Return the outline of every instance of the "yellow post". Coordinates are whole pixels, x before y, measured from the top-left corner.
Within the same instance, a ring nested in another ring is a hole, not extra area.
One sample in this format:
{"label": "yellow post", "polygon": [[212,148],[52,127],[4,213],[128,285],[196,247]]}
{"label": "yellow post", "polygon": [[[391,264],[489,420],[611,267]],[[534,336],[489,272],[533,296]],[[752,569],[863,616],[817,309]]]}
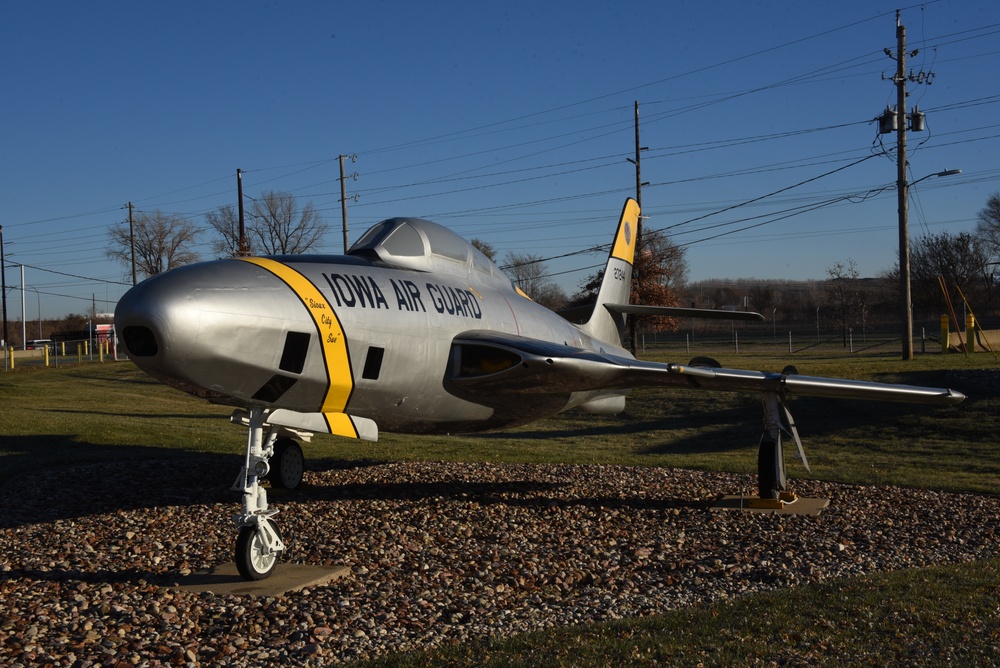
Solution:
{"label": "yellow post", "polygon": [[64,356],[66,355],[66,345],[65,341],[60,342],[61,351],[61,355]]}
{"label": "yellow post", "polygon": [[968,313],[966,319],[966,336],[967,352],[975,352],[975,318],[972,313]]}
{"label": "yellow post", "polygon": [[90,352],[89,347],[89,340],[84,340],[83,343],[83,354],[87,356],[89,356]]}
{"label": "yellow post", "polygon": [[15,365],[14,360],[15,360],[14,351],[13,347],[8,346],[7,351],[9,358],[9,370],[13,370]]}
{"label": "yellow post", "polygon": [[104,358],[104,346],[102,343],[98,343],[99,355],[99,362],[103,364]]}
{"label": "yellow post", "polygon": [[82,350],[83,352],[82,344],[78,343],[76,348],[77,352],[78,363],[82,364],[83,355]]}
{"label": "yellow post", "polygon": [[49,365],[49,347],[47,343],[44,347],[44,363],[47,368]]}
{"label": "yellow post", "polygon": [[942,354],[947,353],[950,347],[950,336],[949,319],[947,314],[940,315],[940,328],[941,350]]}

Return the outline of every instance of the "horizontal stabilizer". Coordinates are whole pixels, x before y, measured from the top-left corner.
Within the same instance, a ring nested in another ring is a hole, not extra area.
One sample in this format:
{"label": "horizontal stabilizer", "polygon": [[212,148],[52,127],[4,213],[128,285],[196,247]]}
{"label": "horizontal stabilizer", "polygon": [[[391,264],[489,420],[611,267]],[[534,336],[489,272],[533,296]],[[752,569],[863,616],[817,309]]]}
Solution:
{"label": "horizontal stabilizer", "polygon": [[621,304],[605,304],[605,309],[622,314],[634,315],[689,318],[718,319],[744,321],[763,321],[765,316],[755,312],[692,308]]}

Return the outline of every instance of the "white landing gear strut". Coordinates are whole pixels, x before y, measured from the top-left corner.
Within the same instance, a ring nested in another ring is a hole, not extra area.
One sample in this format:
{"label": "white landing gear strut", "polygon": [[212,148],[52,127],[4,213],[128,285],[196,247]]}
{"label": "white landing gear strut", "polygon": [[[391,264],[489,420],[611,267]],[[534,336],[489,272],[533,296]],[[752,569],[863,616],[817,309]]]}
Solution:
{"label": "white landing gear strut", "polygon": [[277,436],[273,430],[269,430],[265,441],[264,429],[267,413],[265,409],[252,407],[249,411],[249,428],[245,462],[232,488],[242,492],[243,513],[233,516],[239,530],[236,543],[235,563],[242,577],[247,580],[261,580],[268,577],[273,572],[280,554],[286,550],[280,531],[272,518],[279,511],[268,507],[266,490],[259,484],[269,471],[269,460],[274,451],[274,446]]}

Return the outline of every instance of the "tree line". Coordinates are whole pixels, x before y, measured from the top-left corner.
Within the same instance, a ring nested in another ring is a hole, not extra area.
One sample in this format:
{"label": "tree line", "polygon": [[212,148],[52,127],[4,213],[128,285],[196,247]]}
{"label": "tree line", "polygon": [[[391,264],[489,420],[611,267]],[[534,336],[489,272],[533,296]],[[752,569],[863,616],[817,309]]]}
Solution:
{"label": "tree line", "polygon": [[[131,231],[127,226],[115,225],[109,228],[109,240],[106,255],[127,267],[131,267],[134,241],[134,257],[138,277],[145,278],[203,259],[195,249],[204,234],[211,234],[210,247],[215,258],[236,257],[241,256],[238,212],[235,206],[227,205],[205,214],[206,228],[200,227],[190,218],[157,210],[149,212],[138,212],[134,217]],[[301,207],[292,194],[267,190],[258,199],[251,199],[251,205],[244,213],[244,227],[247,253],[253,255],[276,255],[308,252],[321,243],[329,227],[321,218],[311,202]]]}
{"label": "tree line", "polygon": [[[827,269],[827,280],[793,281],[730,279],[688,283],[685,252],[665,234],[651,230],[638,241],[633,272],[632,303],[707,308],[735,308],[762,313],[767,320],[795,326],[821,322],[844,332],[899,321],[899,262],[874,278],[861,278],[853,259],[840,260]],[[960,311],[963,294],[980,317],[994,314],[998,309],[997,275],[1000,267],[1000,193],[994,193],[978,214],[975,232],[927,234],[911,241],[911,280],[914,316],[918,320],[936,320],[945,308],[941,284]],[[202,234],[211,234],[210,247],[216,258],[240,256],[238,211],[229,204],[206,214],[204,229],[188,218],[159,211],[140,212],[135,219],[131,238],[128,229],[118,225],[110,227],[107,255],[129,268],[132,261],[131,241],[134,237],[136,270],[144,278],[202,259],[194,249]],[[308,252],[319,245],[329,228],[310,202],[300,207],[294,195],[270,190],[252,201],[245,215],[247,252],[256,255],[276,255]],[[570,296],[551,277],[543,257],[531,252],[508,252],[501,261],[493,245],[478,238],[470,242],[504,269],[517,286],[536,301],[555,310],[582,306],[594,301],[604,270],[589,275]],[[637,324],[644,331],[674,330],[679,324],[670,318],[643,318]]]}

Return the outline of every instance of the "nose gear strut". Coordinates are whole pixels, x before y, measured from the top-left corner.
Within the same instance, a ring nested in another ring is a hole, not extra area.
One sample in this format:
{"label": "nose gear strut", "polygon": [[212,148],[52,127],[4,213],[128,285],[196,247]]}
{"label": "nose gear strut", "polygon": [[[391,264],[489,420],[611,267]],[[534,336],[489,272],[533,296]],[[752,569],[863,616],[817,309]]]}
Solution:
{"label": "nose gear strut", "polygon": [[233,486],[233,490],[242,492],[242,513],[234,516],[234,520],[239,530],[235,553],[235,563],[242,577],[247,580],[260,580],[266,578],[273,572],[280,554],[286,550],[280,531],[272,518],[279,510],[269,508],[266,489],[259,484],[270,469],[269,461],[274,452],[274,444],[278,437],[273,429],[269,430],[265,440],[264,431],[267,413],[264,408],[250,408],[249,413],[249,426],[245,462]]}

